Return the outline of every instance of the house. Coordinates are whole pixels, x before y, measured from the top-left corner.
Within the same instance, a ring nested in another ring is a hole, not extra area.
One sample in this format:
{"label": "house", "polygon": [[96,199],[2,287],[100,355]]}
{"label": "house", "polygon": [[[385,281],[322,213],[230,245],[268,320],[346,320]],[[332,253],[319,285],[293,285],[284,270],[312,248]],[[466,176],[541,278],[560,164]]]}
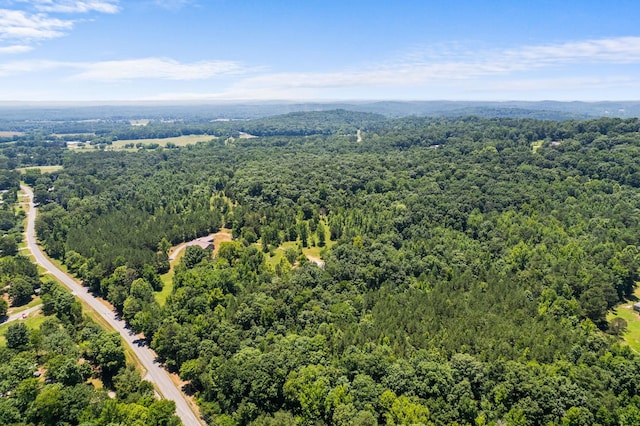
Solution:
{"label": "house", "polygon": [[200,247],[205,250],[212,249],[213,249],[214,245],[213,244],[214,239],[213,236],[206,236],[191,241],[186,244],[187,247],[190,246],[196,245]]}
{"label": "house", "polygon": [[639,312],[640,312],[640,303],[637,303],[633,305],[633,310]]}

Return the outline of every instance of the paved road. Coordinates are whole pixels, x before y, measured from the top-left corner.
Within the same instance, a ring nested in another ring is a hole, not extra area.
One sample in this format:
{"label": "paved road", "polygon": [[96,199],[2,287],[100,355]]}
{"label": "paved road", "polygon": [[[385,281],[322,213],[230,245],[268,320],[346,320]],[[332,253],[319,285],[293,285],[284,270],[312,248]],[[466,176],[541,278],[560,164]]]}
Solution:
{"label": "paved road", "polygon": [[37,244],[35,234],[35,224],[36,210],[33,203],[33,193],[29,187],[21,186],[22,190],[26,193],[29,199],[29,209],[27,215],[27,229],[26,234],[27,244],[37,263],[47,270],[66,286],[78,297],[88,304],[91,308],[106,320],[115,330],[119,332],[125,341],[131,348],[147,371],[146,379],[153,383],[163,397],[176,402],[176,413],[181,419],[185,426],[194,426],[203,424],[187,402],[184,394],[175,386],[166,370],[156,362],[154,353],[148,347],[141,344],[138,337],[126,328],[126,323],[116,317],[114,312],[88,292],[87,288],[79,284],[50,261],[43,253]]}
{"label": "paved road", "polygon": [[40,305],[34,306],[32,307],[17,313],[11,315],[4,321],[0,321],[0,324],[4,324],[15,321],[21,319],[23,319],[23,315],[25,317],[29,315],[34,312],[38,311],[42,306],[42,304],[38,304]]}

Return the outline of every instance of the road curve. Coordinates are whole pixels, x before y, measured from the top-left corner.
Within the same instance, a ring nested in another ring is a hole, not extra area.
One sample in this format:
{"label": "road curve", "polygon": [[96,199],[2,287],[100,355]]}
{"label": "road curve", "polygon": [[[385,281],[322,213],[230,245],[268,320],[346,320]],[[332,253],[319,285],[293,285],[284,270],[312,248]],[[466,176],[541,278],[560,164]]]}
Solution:
{"label": "road curve", "polygon": [[174,401],[176,405],[176,413],[180,418],[185,426],[194,426],[203,424],[191,408],[184,394],[173,383],[168,373],[160,364],[156,362],[155,355],[148,347],[139,342],[139,338],[128,329],[125,322],[117,318],[115,313],[88,292],[87,288],[79,284],[48,259],[37,244],[35,234],[35,225],[36,211],[33,201],[33,192],[28,186],[20,186],[29,199],[29,208],[27,214],[26,242],[37,263],[47,270],[72,291],[76,297],[80,298],[105,320],[114,330],[118,331],[126,343],[131,348],[147,371],[146,379],[153,383],[158,391],[164,398]]}

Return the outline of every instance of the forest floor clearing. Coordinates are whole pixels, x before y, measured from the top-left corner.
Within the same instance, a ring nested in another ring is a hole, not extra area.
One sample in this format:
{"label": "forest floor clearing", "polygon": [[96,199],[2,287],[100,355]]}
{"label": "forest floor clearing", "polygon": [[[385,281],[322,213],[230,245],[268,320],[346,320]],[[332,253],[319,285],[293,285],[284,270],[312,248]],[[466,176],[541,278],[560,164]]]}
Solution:
{"label": "forest floor clearing", "polygon": [[[331,247],[336,242],[327,240],[325,247],[312,246],[302,248],[302,253],[309,261],[314,263],[320,267],[324,266],[325,262],[322,256],[322,251]],[[267,262],[275,268],[281,261],[284,257],[285,252],[288,248],[292,248],[298,251],[299,242],[290,241],[282,243],[282,244],[274,250],[271,250],[269,254],[267,254]],[[257,248],[262,246],[258,243],[256,243]]]}
{"label": "forest floor clearing", "polygon": [[[622,337],[627,344],[636,352],[640,352],[640,314],[633,309],[634,302],[630,301],[620,305],[607,316],[607,320],[610,321],[615,318],[623,318],[627,323],[627,330],[622,335]],[[638,288],[633,295],[640,300],[640,288]]]}

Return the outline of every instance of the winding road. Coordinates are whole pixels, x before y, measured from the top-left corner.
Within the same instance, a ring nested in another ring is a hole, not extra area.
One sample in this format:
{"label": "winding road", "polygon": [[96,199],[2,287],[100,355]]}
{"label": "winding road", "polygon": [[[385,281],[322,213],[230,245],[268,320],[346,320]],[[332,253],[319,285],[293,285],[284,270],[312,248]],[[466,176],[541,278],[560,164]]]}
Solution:
{"label": "winding road", "polygon": [[36,262],[44,268],[72,291],[76,297],[80,298],[105,320],[112,328],[118,332],[136,355],[141,363],[147,371],[145,379],[153,383],[158,391],[164,398],[174,401],[176,405],[176,413],[180,418],[185,426],[191,426],[204,425],[193,411],[184,394],[176,386],[171,379],[167,371],[157,362],[154,352],[142,343],[139,337],[128,329],[124,321],[116,317],[115,313],[99,300],[89,293],[88,289],[78,283],[49,260],[38,246],[35,235],[35,227],[36,209],[33,202],[33,192],[29,187],[21,186],[22,191],[29,197],[29,208],[27,212],[27,222],[26,239],[28,247],[34,257]]}

